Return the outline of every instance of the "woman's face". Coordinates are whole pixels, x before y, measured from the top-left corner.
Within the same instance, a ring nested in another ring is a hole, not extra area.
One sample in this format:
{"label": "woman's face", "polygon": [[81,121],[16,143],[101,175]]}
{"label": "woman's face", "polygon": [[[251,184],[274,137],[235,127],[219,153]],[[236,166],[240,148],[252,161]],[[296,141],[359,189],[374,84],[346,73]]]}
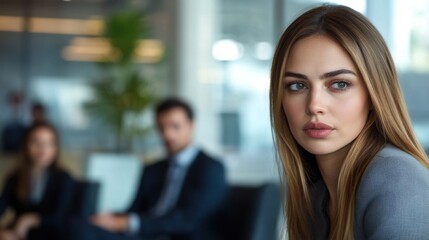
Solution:
{"label": "woman's face", "polygon": [[30,160],[36,167],[40,167],[44,168],[50,166],[56,156],[57,152],[56,138],[54,134],[50,129],[46,128],[38,128],[31,134],[28,145],[28,152]]}
{"label": "woman's face", "polygon": [[318,156],[334,154],[350,144],[362,130],[366,122],[370,106],[368,94],[365,85],[358,72],[352,60],[344,49],[334,41],[324,35],[316,35],[299,40],[292,48],[286,64],[285,74],[283,80],[284,91],[283,96],[283,109],[288,121],[289,127],[296,141],[309,152]]}

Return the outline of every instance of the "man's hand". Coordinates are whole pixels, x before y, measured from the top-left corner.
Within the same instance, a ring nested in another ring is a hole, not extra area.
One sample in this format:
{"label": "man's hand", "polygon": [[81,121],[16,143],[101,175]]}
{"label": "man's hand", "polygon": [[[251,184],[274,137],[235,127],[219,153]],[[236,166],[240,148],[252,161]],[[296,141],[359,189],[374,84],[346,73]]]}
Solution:
{"label": "man's hand", "polygon": [[18,218],[17,222],[14,228],[14,232],[18,235],[20,239],[26,239],[29,231],[31,229],[38,226],[40,223],[40,218],[37,214],[33,213],[27,213]]}
{"label": "man's hand", "polygon": [[19,237],[14,231],[10,230],[0,230],[0,240],[17,240],[21,239]]}
{"label": "man's hand", "polygon": [[95,225],[102,228],[112,232],[126,232],[128,229],[128,223],[129,225],[128,215],[117,215],[109,213],[104,213],[102,214],[98,214],[92,217],[91,218],[91,222]]}

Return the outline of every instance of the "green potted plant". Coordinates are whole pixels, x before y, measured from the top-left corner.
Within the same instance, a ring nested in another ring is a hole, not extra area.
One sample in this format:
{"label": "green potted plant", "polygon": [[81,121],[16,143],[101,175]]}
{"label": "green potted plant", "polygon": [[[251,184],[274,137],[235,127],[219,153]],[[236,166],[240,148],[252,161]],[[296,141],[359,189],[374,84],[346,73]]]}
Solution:
{"label": "green potted plant", "polygon": [[141,115],[155,100],[155,96],[151,90],[150,83],[143,76],[134,62],[135,52],[139,39],[147,37],[148,28],[143,13],[135,11],[127,11],[114,14],[106,20],[104,37],[109,41],[111,48],[111,55],[99,64],[102,75],[92,84],[93,98],[84,104],[85,109],[89,115],[103,123],[112,130],[115,135],[116,143],[116,151],[121,152],[129,149],[133,139],[137,136],[141,136],[148,131],[148,127],[141,127],[137,120]]}

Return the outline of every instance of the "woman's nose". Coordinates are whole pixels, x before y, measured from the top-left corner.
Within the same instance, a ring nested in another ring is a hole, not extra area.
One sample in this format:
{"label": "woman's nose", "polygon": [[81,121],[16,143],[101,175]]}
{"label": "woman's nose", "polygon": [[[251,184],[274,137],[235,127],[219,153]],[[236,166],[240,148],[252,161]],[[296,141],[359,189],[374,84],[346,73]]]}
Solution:
{"label": "woman's nose", "polygon": [[312,115],[322,115],[326,113],[326,98],[324,95],[322,87],[317,87],[319,88],[313,87],[315,88],[310,89],[307,102],[307,114]]}

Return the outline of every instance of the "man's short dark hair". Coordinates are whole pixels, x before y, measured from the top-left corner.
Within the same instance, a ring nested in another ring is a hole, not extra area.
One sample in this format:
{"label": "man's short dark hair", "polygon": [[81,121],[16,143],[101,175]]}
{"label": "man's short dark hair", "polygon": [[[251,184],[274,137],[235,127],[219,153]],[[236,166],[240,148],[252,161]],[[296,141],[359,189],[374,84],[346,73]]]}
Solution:
{"label": "man's short dark hair", "polygon": [[40,102],[34,102],[31,107],[32,111],[38,111],[45,112],[46,110],[45,106]]}
{"label": "man's short dark hair", "polygon": [[156,108],[156,116],[158,116],[163,113],[173,109],[178,108],[183,109],[187,116],[192,122],[194,118],[194,113],[190,105],[184,101],[178,98],[168,98],[159,103]]}

